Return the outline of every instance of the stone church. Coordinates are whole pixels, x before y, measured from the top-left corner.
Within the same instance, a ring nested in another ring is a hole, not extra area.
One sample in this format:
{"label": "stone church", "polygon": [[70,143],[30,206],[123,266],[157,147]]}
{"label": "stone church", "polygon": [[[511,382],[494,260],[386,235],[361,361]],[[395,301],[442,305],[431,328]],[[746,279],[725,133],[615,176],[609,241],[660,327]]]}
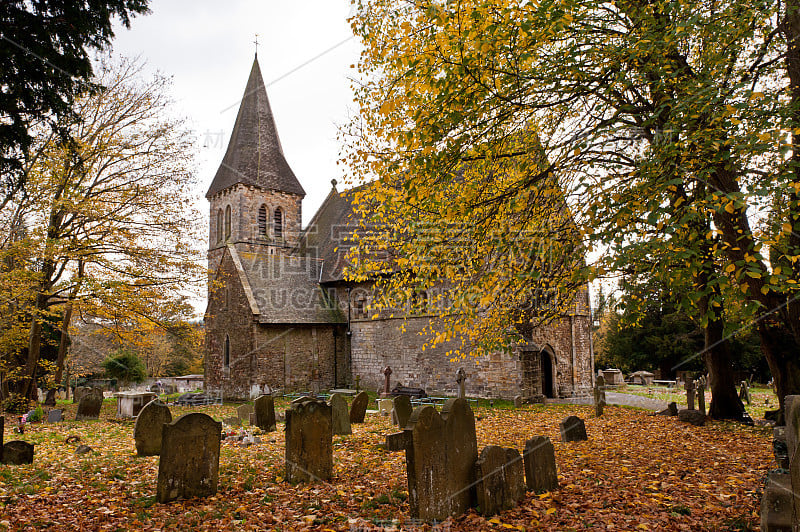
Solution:
{"label": "stone church", "polygon": [[572,312],[553,322],[535,329],[528,344],[510,354],[498,353],[484,359],[450,362],[447,345],[422,351],[423,338],[419,333],[432,318],[422,315],[404,318],[371,318],[366,312],[373,290],[369,284],[348,282],[343,275],[346,239],[358,222],[350,193],[336,190],[336,182],[307,227],[302,228],[301,213],[305,190],[284,156],[257,59],[250,73],[226,153],[205,197],[210,201],[209,234],[209,297],[206,317],[205,389],[219,391],[227,398],[245,398],[266,386],[287,391],[320,390],[354,385],[357,378],[362,388],[377,390],[383,382],[382,368],[392,367],[391,383],[423,388],[430,394],[455,394],[455,373],[462,365],[467,373],[466,389],[469,396],[540,399],[586,393],[592,387],[593,367],[588,290],[577,296]]}

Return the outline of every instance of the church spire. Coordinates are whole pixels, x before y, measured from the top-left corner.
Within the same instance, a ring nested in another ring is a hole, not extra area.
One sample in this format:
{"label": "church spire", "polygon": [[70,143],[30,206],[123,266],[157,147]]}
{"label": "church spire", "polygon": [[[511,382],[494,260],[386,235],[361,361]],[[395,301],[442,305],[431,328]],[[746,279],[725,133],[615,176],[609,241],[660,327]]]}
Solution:
{"label": "church spire", "polygon": [[266,190],[272,190],[305,196],[305,192],[285,159],[262,77],[256,55],[249,77],[225,155],[206,195],[207,199],[236,184],[242,184],[256,186]]}

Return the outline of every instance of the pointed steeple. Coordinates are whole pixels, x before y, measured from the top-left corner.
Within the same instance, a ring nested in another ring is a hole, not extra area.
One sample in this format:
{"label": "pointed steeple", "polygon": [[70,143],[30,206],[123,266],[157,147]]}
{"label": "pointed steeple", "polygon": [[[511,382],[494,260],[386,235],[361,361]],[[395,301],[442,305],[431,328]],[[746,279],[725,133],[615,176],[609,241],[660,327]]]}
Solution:
{"label": "pointed steeple", "polygon": [[263,189],[290,193],[305,196],[305,192],[284,157],[259,65],[256,57],[254,61],[225,155],[206,195],[207,199],[219,192],[236,184],[254,185]]}

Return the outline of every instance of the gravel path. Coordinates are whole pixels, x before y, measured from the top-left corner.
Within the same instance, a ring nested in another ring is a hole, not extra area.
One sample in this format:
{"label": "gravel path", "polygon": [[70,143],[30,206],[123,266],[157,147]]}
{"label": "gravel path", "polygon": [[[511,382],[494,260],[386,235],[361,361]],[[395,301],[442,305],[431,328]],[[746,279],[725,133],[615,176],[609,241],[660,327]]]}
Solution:
{"label": "gravel path", "polygon": [[[606,391],[606,400],[607,404],[633,407],[656,411],[665,409],[668,406],[666,401],[635,395],[616,392]],[[575,398],[553,399],[547,399],[547,403],[570,404],[592,404],[592,397],[577,397]]]}

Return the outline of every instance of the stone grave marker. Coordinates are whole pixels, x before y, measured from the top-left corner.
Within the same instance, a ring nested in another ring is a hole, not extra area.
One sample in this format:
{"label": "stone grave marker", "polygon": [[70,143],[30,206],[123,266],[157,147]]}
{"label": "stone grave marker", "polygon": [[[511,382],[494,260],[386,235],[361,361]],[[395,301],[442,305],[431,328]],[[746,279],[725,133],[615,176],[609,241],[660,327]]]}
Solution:
{"label": "stone grave marker", "polygon": [[[383,398],[388,398],[392,396],[390,389],[390,377],[392,373],[391,368],[387,366],[383,371],[384,379],[384,387],[383,391],[379,396]],[[351,421],[352,423],[352,418]]]}
{"label": "stone grave marker", "polygon": [[770,471],[767,476],[766,486],[763,493],[761,503],[761,531],[792,531],[792,482],[789,474],[774,471]]}
{"label": "stone grave marker", "polygon": [[489,445],[482,450],[475,464],[476,501],[481,515],[490,516],[514,507],[525,497],[525,484],[522,458],[516,449],[502,447],[494,445]]}
{"label": "stone grave marker", "polygon": [[343,395],[335,393],[329,398],[329,404],[331,408],[332,424],[332,431],[334,435],[343,435],[352,434],[347,401]]}
{"label": "stone grave marker", "polygon": [[523,397],[520,395],[518,395],[514,397],[514,404],[515,408],[520,408],[523,404]]}
{"label": "stone grave marker", "polygon": [[584,421],[576,416],[569,416],[560,423],[560,431],[562,442],[571,442],[588,440]]}
{"label": "stone grave marker", "polygon": [[34,452],[34,444],[19,440],[14,440],[3,444],[2,459],[2,464],[13,465],[19,465],[30,464],[33,462]]}
{"label": "stone grave marker", "polygon": [[704,416],[706,414],[705,401],[705,382],[702,378],[697,381],[697,410],[701,412]]}
{"label": "stone grave marker", "polygon": [[741,381],[740,388],[739,399],[746,402],[749,406],[751,403],[751,398],[749,389],[749,385],[747,381]]}
{"label": "stone grave marker", "polygon": [[162,444],[160,456],[157,490],[157,500],[162,503],[182,498],[204,497],[214,495],[217,491],[219,467],[221,424],[206,414],[200,413],[190,413],[182,416],[173,422],[162,426]]}
{"label": "stone grave marker", "polygon": [[457,398],[465,398],[465,389],[466,373],[463,367],[458,369],[456,376],[456,381],[458,385],[458,393]]}
{"label": "stone grave marker", "polygon": [[152,456],[161,454],[163,426],[172,422],[172,416],[168,406],[155,399],[144,406],[137,416],[134,426],[134,437],[136,449],[139,456]]}
{"label": "stone grave marker", "polygon": [[85,386],[80,386],[75,388],[73,396],[73,403],[77,404],[87,393],[91,392],[92,388]]}
{"label": "stone grave marker", "polygon": [[381,415],[393,415],[392,409],[393,407],[393,400],[386,398],[377,399],[378,410]]}
{"label": "stone grave marker", "polygon": [[786,436],[786,427],[784,426],[773,427],[773,453],[777,463],[780,468],[788,470],[790,469],[790,464]]}
{"label": "stone grave marker", "polygon": [[678,411],[678,420],[684,422],[689,423],[695,426],[704,426],[706,418],[705,414],[697,410],[683,409]]}
{"label": "stone grave marker", "polygon": [[411,515],[425,521],[443,521],[449,516],[462,515],[474,502],[474,487],[473,483],[474,465],[477,459],[477,446],[474,416],[468,403],[463,399],[451,399],[444,405],[441,416],[430,404],[415,409],[404,432],[410,432],[410,444],[406,448],[406,457]]}
{"label": "stone grave marker", "polygon": [[63,421],[63,411],[60,409],[52,409],[48,412],[47,421],[49,423],[55,423]]}
{"label": "stone grave marker", "polygon": [[595,386],[593,390],[593,399],[595,410],[595,416],[600,418],[603,414],[606,405],[605,384],[604,377],[598,375]]}
{"label": "stone grave marker", "polygon": [[103,401],[103,396],[101,388],[92,388],[89,392],[83,395],[79,402],[76,416],[76,420],[97,419],[98,420]]}
{"label": "stone grave marker", "polygon": [[254,406],[249,404],[244,404],[237,407],[237,415],[241,421],[243,423],[250,420],[250,414],[254,412]]}
{"label": "stone grave marker", "polygon": [[223,419],[223,424],[226,425],[234,427],[241,427],[242,423],[241,419],[239,417],[235,416],[230,416]]}
{"label": "stone grave marker", "polygon": [[685,387],[686,394],[687,398],[687,410],[695,410],[695,398],[696,394],[695,383],[693,378],[687,376]]}
{"label": "stone grave marker", "polygon": [[657,415],[670,416],[678,416],[678,410],[676,402],[672,402],[668,404],[667,408],[663,410],[656,413]]}
{"label": "stone grave marker", "polygon": [[544,436],[537,436],[526,441],[524,453],[524,466],[527,490],[535,493],[539,493],[547,491],[552,491],[558,488],[557,470],[556,465],[554,447],[549,438]]}
{"label": "stone grave marker", "polygon": [[274,400],[272,395],[260,395],[254,402],[255,424],[265,432],[274,431],[276,430],[276,421],[274,405]]}
{"label": "stone grave marker", "polygon": [[325,401],[311,400],[299,403],[292,403],[286,411],[285,476],[286,480],[290,483],[324,481],[329,480],[332,475],[333,464],[332,455],[333,451],[332,440],[332,409]]}
{"label": "stone grave marker", "polygon": [[369,401],[369,397],[366,391],[362,391],[356,395],[352,403],[350,411],[350,423],[352,424],[363,423],[365,418],[366,411]]}
{"label": "stone grave marker", "polygon": [[395,418],[400,429],[403,430],[407,425],[413,411],[410,396],[398,396],[393,399],[393,418]]}

